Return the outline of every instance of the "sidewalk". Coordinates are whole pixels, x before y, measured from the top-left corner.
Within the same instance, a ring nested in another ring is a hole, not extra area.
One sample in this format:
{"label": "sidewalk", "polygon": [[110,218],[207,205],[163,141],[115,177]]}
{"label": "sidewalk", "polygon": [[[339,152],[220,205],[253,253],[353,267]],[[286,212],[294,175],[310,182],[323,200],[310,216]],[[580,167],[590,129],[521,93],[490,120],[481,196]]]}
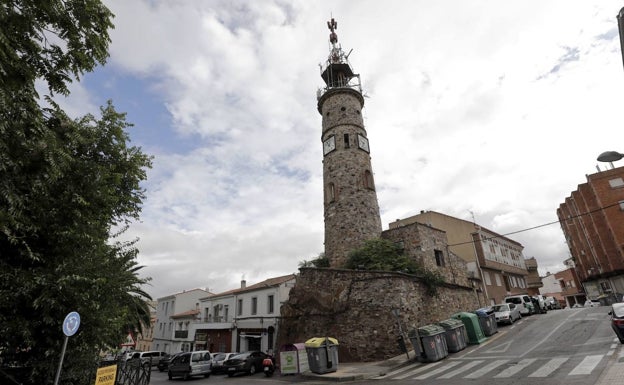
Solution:
{"label": "sidewalk", "polygon": [[416,353],[410,350],[409,355],[410,359],[408,360],[405,354],[384,361],[357,363],[338,363],[338,369],[334,372],[319,374],[308,372],[303,372],[301,376],[316,380],[322,380],[336,382],[343,382],[367,379],[384,375],[393,369],[408,363],[415,362]]}
{"label": "sidewalk", "polygon": [[623,383],[624,375],[624,349],[620,348],[620,353],[613,358],[613,361],[601,375],[595,385],[620,385]]}

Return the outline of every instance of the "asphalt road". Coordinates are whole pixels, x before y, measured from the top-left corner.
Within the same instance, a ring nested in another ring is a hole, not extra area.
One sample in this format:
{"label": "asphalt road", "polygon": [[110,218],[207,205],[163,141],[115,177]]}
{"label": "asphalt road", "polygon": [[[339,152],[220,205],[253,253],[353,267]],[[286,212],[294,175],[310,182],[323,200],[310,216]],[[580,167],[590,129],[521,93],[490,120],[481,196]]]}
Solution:
{"label": "asphalt road", "polygon": [[[459,385],[469,384],[524,385],[547,384],[585,385],[594,384],[608,364],[609,360],[621,347],[610,327],[608,312],[611,307],[556,310],[524,318],[510,326],[499,326],[498,332],[481,345],[472,346],[435,363],[423,363],[413,362],[375,379],[351,382],[353,384],[390,384],[394,385],[415,384],[430,384]],[[212,375],[208,378],[195,378],[185,382],[177,379],[169,381],[166,374],[153,370],[150,385],[169,384],[227,384],[231,385],[300,383],[315,384],[328,384],[328,382],[307,379],[300,376],[281,376],[277,373],[268,379],[261,373],[252,376],[240,375],[230,378],[225,375]]]}

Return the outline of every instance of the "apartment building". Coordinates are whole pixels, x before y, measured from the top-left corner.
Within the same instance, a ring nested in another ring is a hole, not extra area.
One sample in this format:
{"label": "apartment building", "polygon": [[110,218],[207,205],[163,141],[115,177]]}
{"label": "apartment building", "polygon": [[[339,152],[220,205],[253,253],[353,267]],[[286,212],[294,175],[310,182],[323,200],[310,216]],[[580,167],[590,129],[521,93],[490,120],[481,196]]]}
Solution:
{"label": "apartment building", "polygon": [[576,266],[576,273],[589,299],[602,299],[606,298],[610,301],[621,300],[624,292],[624,167],[618,167],[592,174],[586,176],[587,182],[578,185],[577,190],[573,191],[558,208],[557,214],[571,254]]}
{"label": "apartment building", "polygon": [[[249,287],[244,279],[239,288],[216,294],[198,291],[181,306],[179,297],[170,296],[159,299],[159,309],[162,313],[162,326],[168,339],[162,338],[154,339],[153,349],[169,352],[178,351],[209,350],[213,352],[223,352],[260,350],[266,352],[274,352],[280,316],[280,307],[288,298],[290,290],[294,285],[297,277],[293,274],[264,280]],[[176,300],[175,312],[166,314],[168,307]]]}
{"label": "apartment building", "polygon": [[445,231],[448,241],[449,250],[463,259],[466,263],[467,268],[472,275],[481,279],[481,288],[489,304],[501,303],[505,296],[519,294],[528,293],[530,288],[527,282],[528,272],[522,252],[524,247],[519,243],[476,224],[468,221],[433,211],[421,211],[420,214],[403,219],[399,219],[389,225],[390,230],[413,223],[421,223]]}

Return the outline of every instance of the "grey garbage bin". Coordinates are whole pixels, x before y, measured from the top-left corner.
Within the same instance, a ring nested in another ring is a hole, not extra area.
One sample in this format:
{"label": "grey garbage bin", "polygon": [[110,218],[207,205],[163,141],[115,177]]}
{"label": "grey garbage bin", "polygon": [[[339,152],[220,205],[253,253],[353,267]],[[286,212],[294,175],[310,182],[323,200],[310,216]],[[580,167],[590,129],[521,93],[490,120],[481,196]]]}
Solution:
{"label": "grey garbage bin", "polygon": [[305,342],[306,353],[308,358],[308,364],[310,369],[313,373],[322,374],[332,372],[336,372],[338,367],[338,342],[335,338],[329,337],[314,337]]}
{"label": "grey garbage bin", "polygon": [[448,351],[452,353],[458,352],[466,348],[467,344],[467,334],[464,323],[460,320],[451,318],[437,323],[445,330],[445,337],[447,345]]}
{"label": "grey garbage bin", "polygon": [[485,336],[490,336],[498,332],[496,319],[493,311],[489,312],[483,309],[480,309],[475,312],[477,314],[481,328]]}
{"label": "grey garbage bin", "polygon": [[431,324],[418,328],[417,330],[421,340],[424,352],[421,356],[421,360],[428,362],[434,362],[442,359],[448,356],[448,350],[445,337],[444,336],[445,330],[440,326]]}

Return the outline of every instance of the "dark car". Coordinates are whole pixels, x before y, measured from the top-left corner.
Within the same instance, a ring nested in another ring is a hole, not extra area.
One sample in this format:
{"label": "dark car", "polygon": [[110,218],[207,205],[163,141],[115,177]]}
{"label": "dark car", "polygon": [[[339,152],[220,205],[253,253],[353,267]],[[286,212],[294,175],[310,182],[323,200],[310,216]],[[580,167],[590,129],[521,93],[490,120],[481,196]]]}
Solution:
{"label": "dark car", "polygon": [[624,301],[619,303],[614,303],[610,312],[609,313],[611,316],[611,326],[621,343],[624,344]]}
{"label": "dark car", "polygon": [[162,372],[168,369],[169,365],[174,358],[181,354],[181,352],[180,352],[169,355],[167,355],[160,360],[157,365],[158,371]]}
{"label": "dark car", "polygon": [[223,371],[227,373],[229,377],[231,377],[238,373],[244,372],[252,375],[257,372],[262,371],[262,363],[264,359],[268,357],[268,355],[260,351],[253,351],[249,352],[243,353],[234,356],[223,362]]}

